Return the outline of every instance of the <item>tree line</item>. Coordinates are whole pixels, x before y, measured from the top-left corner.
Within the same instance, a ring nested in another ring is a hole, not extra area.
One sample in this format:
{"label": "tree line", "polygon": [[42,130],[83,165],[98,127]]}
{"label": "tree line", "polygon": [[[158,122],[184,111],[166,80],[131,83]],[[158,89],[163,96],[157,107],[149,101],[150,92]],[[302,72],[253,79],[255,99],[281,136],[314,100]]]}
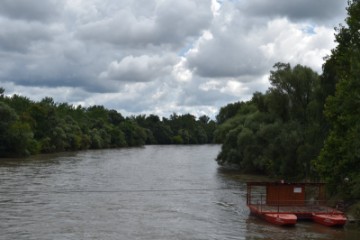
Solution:
{"label": "tree line", "polygon": [[233,103],[221,108],[217,117],[218,127],[215,132],[214,137],[216,142],[223,142],[222,149],[217,158],[218,163],[222,165],[235,165],[247,172],[256,172],[292,180],[315,179],[320,179],[328,183],[330,194],[339,194],[348,199],[360,199],[360,44],[360,0],[348,1],[346,26],[341,25],[336,29],[335,40],[338,44],[325,59],[322,75],[318,74],[308,67],[300,65],[292,66],[286,63],[276,63],[270,74],[270,88],[264,93],[254,93],[250,101]]}
{"label": "tree line", "polygon": [[98,105],[88,107],[74,106],[67,103],[55,103],[52,98],[47,97],[38,102],[33,101],[26,97],[17,95],[5,96],[5,89],[0,88],[0,157],[21,156],[26,156],[41,153],[95,149],[141,146],[145,144],[203,144],[212,142],[216,123],[206,116],[196,117],[190,114],[178,115],[173,113],[169,119],[165,118],[161,119],[155,115],[144,115],[125,117],[115,110],[110,110]]}

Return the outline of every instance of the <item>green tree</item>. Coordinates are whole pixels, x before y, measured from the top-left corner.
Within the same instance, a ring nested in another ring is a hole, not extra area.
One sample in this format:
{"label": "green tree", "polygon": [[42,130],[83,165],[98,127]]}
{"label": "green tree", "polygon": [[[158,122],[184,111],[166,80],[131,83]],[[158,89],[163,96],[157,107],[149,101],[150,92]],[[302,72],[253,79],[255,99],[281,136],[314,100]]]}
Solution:
{"label": "green tree", "polygon": [[320,155],[315,162],[315,166],[321,175],[330,185],[330,190],[334,193],[342,193],[345,197],[360,198],[359,186],[360,182],[360,142],[359,138],[360,132],[360,124],[359,120],[360,116],[360,2],[354,0],[349,2],[347,10],[349,16],[345,19],[347,26],[340,26],[337,32],[336,37],[337,47],[332,50],[332,55],[328,61],[336,66],[333,70],[339,81],[336,86],[335,95],[327,97],[325,108],[325,114],[330,124],[330,131]]}
{"label": "green tree", "polygon": [[126,142],[125,135],[121,129],[119,128],[121,127],[114,127],[110,129],[111,143],[111,147],[115,148],[120,147],[125,147],[127,143]]}
{"label": "green tree", "polygon": [[112,110],[108,111],[109,122],[114,125],[119,126],[121,122],[123,122],[125,119],[122,115],[115,110]]}
{"label": "green tree", "polygon": [[2,102],[0,102],[0,120],[1,118],[0,125],[0,156],[3,156],[7,154],[8,148],[8,139],[10,134],[9,130],[10,126],[16,122],[18,118],[18,117],[15,111],[6,104]]}
{"label": "green tree", "polygon": [[231,103],[226,106],[221,108],[217,116],[216,117],[217,123],[220,124],[224,123],[226,120],[231,118],[235,116],[244,103],[245,102],[237,102],[235,103]]}
{"label": "green tree", "polygon": [[319,78],[316,72],[306,66],[297,65],[293,68],[291,68],[290,64],[280,63],[276,63],[274,66],[275,70],[271,71],[270,79],[271,86],[269,89],[269,93],[273,95],[272,98],[276,100],[274,107],[284,106],[285,107],[276,113],[281,116],[284,120],[295,119],[303,123],[307,123],[307,108],[309,104],[315,97],[315,90],[319,82]]}
{"label": "green tree", "polygon": [[0,88],[0,98],[1,100],[4,96],[5,89],[1,87]]}
{"label": "green tree", "polygon": [[217,158],[218,164],[236,165],[246,172],[258,172],[294,180],[307,177],[310,173],[310,163],[320,150],[322,145],[314,144],[315,130],[319,123],[319,119],[314,116],[314,112],[318,112],[316,93],[319,87],[319,79],[317,74],[309,68],[299,65],[292,68],[290,64],[276,63],[270,75],[271,88],[264,94],[256,92],[250,101],[239,104],[235,115],[227,119],[222,119],[223,123],[219,125],[215,133],[216,141],[224,141],[221,152]]}
{"label": "green tree", "polygon": [[152,127],[152,131],[153,135],[156,140],[156,143],[161,144],[171,144],[172,142],[173,131],[170,127],[170,126],[165,123],[157,123]]}
{"label": "green tree", "polygon": [[33,138],[33,134],[28,124],[19,122],[19,118],[14,109],[10,108],[6,103],[0,102],[0,156],[9,156],[13,155],[18,156],[24,156],[29,155],[32,153],[38,153],[39,148],[36,142]]}
{"label": "green tree", "polygon": [[126,121],[122,122],[120,127],[121,127],[122,132],[125,134],[125,138],[128,146],[140,146],[145,144],[147,136],[146,131],[146,130],[138,125],[134,120],[128,119]]}

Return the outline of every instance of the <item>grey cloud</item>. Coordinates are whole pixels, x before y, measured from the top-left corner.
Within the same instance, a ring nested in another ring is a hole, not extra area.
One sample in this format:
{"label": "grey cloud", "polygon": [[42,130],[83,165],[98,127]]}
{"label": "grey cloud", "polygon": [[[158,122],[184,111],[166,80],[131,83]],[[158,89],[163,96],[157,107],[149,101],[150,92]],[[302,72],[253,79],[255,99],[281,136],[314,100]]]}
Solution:
{"label": "grey cloud", "polygon": [[[72,34],[61,28],[49,26],[34,22],[27,23],[20,21],[7,21],[15,27],[9,29],[3,28],[0,30],[0,51],[4,57],[0,58],[0,82],[10,81],[20,86],[36,86],[53,88],[62,87],[77,87],[93,93],[96,92],[109,92],[118,91],[115,83],[101,81],[97,78],[98,74],[107,66],[107,62],[112,58],[113,52],[113,48],[99,48],[87,45],[73,38]],[[1,34],[3,32],[7,34]]]}
{"label": "grey cloud", "polygon": [[[264,92],[267,88],[267,84],[256,78],[251,82],[245,83],[241,85],[241,90],[236,93],[230,91],[228,83],[230,81],[237,81],[236,79],[230,80],[216,80],[217,86],[213,88],[203,89],[200,84],[193,84],[187,87],[183,88],[182,94],[179,98],[179,104],[186,106],[223,106],[228,103],[243,100],[249,100],[254,92],[259,91]],[[210,79],[203,79],[199,81],[205,83]]]}
{"label": "grey cloud", "polygon": [[220,105],[235,101],[238,99],[236,96],[228,94],[219,92],[221,91],[215,90],[204,91],[194,88],[196,89],[190,89],[184,90],[183,94],[179,99],[179,104],[185,106],[211,106]]}
{"label": "grey cloud", "polygon": [[209,1],[199,0],[201,1],[194,1],[184,0],[182,1],[165,1],[158,7],[157,12],[156,22],[157,30],[162,39],[169,42],[175,42],[184,39],[188,38],[190,36],[196,36],[200,34],[202,30],[208,27],[212,18],[212,14],[209,5]]}
{"label": "grey cloud", "polygon": [[[183,108],[190,107],[196,107],[207,106],[209,107],[218,106],[225,103],[235,101],[241,96],[235,96],[232,94],[220,90],[227,84],[227,80],[222,79],[222,80],[201,77],[195,76],[193,80],[188,82],[182,82],[180,88],[178,85],[177,91],[168,91],[168,94],[172,96],[176,100],[177,104]],[[202,87],[205,85],[211,85],[208,87]]]}
{"label": "grey cloud", "polygon": [[127,10],[122,10],[114,16],[94,22],[92,22],[80,27],[77,34],[80,39],[86,40],[90,40],[102,43],[107,43],[125,45],[143,45],[143,44],[155,42],[154,28],[154,24],[153,20],[145,18],[138,19],[134,16]]}
{"label": "grey cloud", "polygon": [[346,4],[346,1],[340,0],[265,0],[253,0],[249,1],[245,1],[240,6],[244,14],[254,17],[254,16],[271,17],[286,17],[292,20],[302,20],[311,19],[324,22],[337,17],[344,16]]}
{"label": "grey cloud", "polygon": [[[145,83],[141,82],[128,84],[123,85],[120,92],[112,94],[106,98],[101,98],[97,99],[97,104],[103,104],[115,109],[126,109],[127,112],[144,112],[152,110],[158,106],[163,104],[167,104],[172,101],[173,97],[170,93],[167,85],[163,83],[159,80]],[[161,93],[166,92],[167,94],[162,95]],[[157,95],[161,95],[160,97],[153,97]]]}
{"label": "grey cloud", "polygon": [[57,0],[34,1],[32,0],[1,0],[0,5],[0,14],[9,18],[15,19],[19,19],[31,21],[47,21],[52,19],[56,17],[60,12],[61,5],[61,1]]}
{"label": "grey cloud", "polygon": [[210,29],[209,36],[203,36],[195,47],[196,51],[191,51],[187,54],[188,64],[189,68],[193,69],[198,76],[207,77],[237,77],[246,75],[255,76],[262,75],[268,69],[268,65],[259,46],[263,40],[261,32],[266,28],[266,22],[258,23],[254,26],[255,23],[251,21],[240,12],[235,10],[231,3],[224,3],[219,16],[215,18]]}
{"label": "grey cloud", "polygon": [[21,52],[23,53],[27,51],[35,44],[44,41],[48,41],[52,39],[54,32],[43,24],[35,23],[28,23],[20,21],[10,21],[6,19],[0,19],[0,50],[4,51],[17,52]]}
{"label": "grey cloud", "polygon": [[[82,85],[82,79],[80,76],[76,76],[71,66],[67,65],[63,60],[57,59],[56,60],[52,59],[50,64],[57,64],[55,65],[50,65],[39,62],[31,64],[29,64],[26,62],[19,62],[9,71],[7,80],[14,82],[19,85],[26,86],[56,87],[67,86],[73,87],[77,87]],[[44,66],[38,66],[40,65],[46,65]]]}
{"label": "grey cloud", "polygon": [[153,8],[151,14],[137,15],[137,12],[142,10],[132,9],[129,7],[114,12],[113,15],[91,22],[79,27],[79,31],[77,35],[80,39],[96,41],[102,43],[109,43],[117,45],[122,45],[135,47],[151,45],[169,45],[179,47],[186,40],[190,37],[198,36],[202,30],[209,26],[212,17],[210,9],[208,6],[209,2],[204,0],[198,1],[182,0],[184,1],[160,1],[157,5],[151,6]]}
{"label": "grey cloud", "polygon": [[[91,92],[104,91],[105,85],[95,79],[93,70],[81,68],[84,66],[84,59],[73,59],[69,58],[65,51],[58,49],[54,50],[52,44],[42,44],[42,51],[47,53],[45,55],[41,55],[39,50],[30,52],[25,55],[18,54],[11,57],[8,62],[6,69],[1,69],[3,77],[1,80],[6,81],[10,81],[18,85],[31,87],[32,86],[55,88],[60,87],[79,87]],[[85,59],[86,55],[83,55]]]}
{"label": "grey cloud", "polygon": [[90,93],[109,93],[117,91],[118,87],[114,83],[99,80],[93,77],[95,76],[88,71],[82,71],[77,68],[82,64],[73,65],[66,63],[66,60],[62,59],[58,59],[56,60],[50,60],[54,66],[50,66],[44,63],[45,67],[37,69],[35,65],[33,70],[31,66],[26,68],[25,70],[23,65],[19,64],[12,68],[7,75],[5,80],[13,82],[20,86],[26,86],[31,87],[33,86],[51,88],[67,87],[74,88],[79,88]]}
{"label": "grey cloud", "polygon": [[212,39],[199,46],[199,51],[195,54],[190,54],[188,57],[189,67],[195,70],[197,74],[203,77],[235,77],[243,75],[262,75],[267,69],[264,63],[264,59],[260,50],[255,43],[250,42],[251,40],[242,37],[235,33],[228,33],[223,35],[217,35]]}
{"label": "grey cloud", "polygon": [[121,81],[128,82],[147,82],[152,81],[158,77],[167,75],[171,72],[173,65],[177,62],[177,57],[174,55],[152,56],[144,55],[136,57],[131,55],[127,56],[120,61],[113,61],[108,67],[106,72],[101,73],[100,78],[103,79],[108,79]]}

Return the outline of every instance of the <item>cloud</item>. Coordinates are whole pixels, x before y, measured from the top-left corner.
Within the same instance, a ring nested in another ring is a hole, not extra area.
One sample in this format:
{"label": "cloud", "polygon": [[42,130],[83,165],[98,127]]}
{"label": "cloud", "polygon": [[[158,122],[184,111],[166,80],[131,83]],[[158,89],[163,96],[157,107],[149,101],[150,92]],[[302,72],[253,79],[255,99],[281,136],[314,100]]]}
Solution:
{"label": "cloud", "polygon": [[149,8],[145,10],[141,4],[133,4],[115,11],[110,15],[80,26],[78,34],[80,39],[95,41],[99,43],[108,43],[116,45],[122,45],[136,47],[151,45],[159,46],[160,45],[168,45],[177,47],[189,38],[197,36],[201,30],[207,28],[212,16],[210,7],[205,7],[208,2],[203,0],[197,1],[186,0],[180,1],[172,1],[149,1],[156,4],[144,4]]}
{"label": "cloud", "polygon": [[330,54],[330,49],[334,47],[333,36],[333,30],[322,26],[314,26],[307,23],[294,23],[286,18],[275,18],[270,20],[260,19],[257,21],[250,20],[243,11],[237,11],[234,6],[228,3],[223,6],[226,9],[219,13],[213,21],[212,28],[201,37],[193,48],[187,54],[188,67],[194,71],[197,75],[204,77],[214,77],[223,78],[234,77],[241,81],[250,79],[245,76],[253,76],[254,79],[258,78],[269,72],[273,64],[279,61],[307,65],[320,72],[323,61],[323,57]]}
{"label": "cloud", "polygon": [[14,19],[29,21],[38,21],[42,22],[51,20],[55,18],[60,14],[62,6],[62,1],[58,0],[35,1],[23,0],[2,0],[0,3],[0,14],[9,18]]}
{"label": "cloud", "polygon": [[22,21],[11,20],[4,18],[0,18],[0,51],[11,52],[16,52],[23,53],[27,51],[32,47],[37,44],[41,44],[41,42],[45,42],[51,40],[53,36],[53,31],[49,28],[40,23],[29,23]]}
{"label": "cloud", "polygon": [[288,62],[294,65],[301,64],[308,66],[312,68],[320,73],[323,62],[323,58],[330,53],[330,49],[334,48],[335,44],[333,40],[333,30],[322,26],[316,27],[312,27],[310,34],[306,28],[310,27],[306,24],[296,24],[289,22],[286,18],[276,19],[268,22],[266,29],[263,33],[264,41],[259,45],[265,60],[276,62]]}
{"label": "cloud", "polygon": [[242,9],[242,12],[249,16],[256,17],[283,18],[283,17],[287,18],[292,21],[315,21],[323,23],[327,22],[331,19],[337,17],[343,17],[345,12],[346,1],[330,0],[290,0],[292,1],[284,0],[269,0],[265,1],[261,0],[254,0],[250,1],[245,1],[238,6]]}
{"label": "cloud", "polygon": [[87,106],[97,104],[120,111],[125,115],[129,114],[151,113],[166,116],[174,112],[180,113],[207,114],[213,117],[219,108],[231,102],[250,99],[255,91],[264,91],[269,87],[268,74],[274,64],[279,61],[307,65],[320,72],[323,59],[335,45],[333,28],[345,17],[345,1],[331,0],[269,0],[265,1],[255,0],[250,1],[236,0],[122,0],[55,0],[39,1],[17,0],[3,0],[0,4],[0,86],[5,88],[7,94],[17,93],[38,100],[45,96],[53,97],[56,101]]}
{"label": "cloud", "polygon": [[118,81],[131,82],[148,82],[153,80],[164,75],[168,75],[172,70],[173,65],[176,63],[177,57],[173,54],[159,56],[159,55],[150,56],[146,55],[135,57],[131,55],[124,58],[120,61],[114,61],[110,63],[106,71],[100,74],[100,79],[109,79]]}
{"label": "cloud", "polygon": [[197,74],[203,77],[234,77],[242,75],[262,75],[267,69],[262,60],[261,49],[259,49],[257,40],[252,37],[252,32],[247,35],[235,27],[232,26],[226,29],[214,29],[211,34],[212,38],[201,40],[196,48],[191,51],[187,55],[189,66]]}

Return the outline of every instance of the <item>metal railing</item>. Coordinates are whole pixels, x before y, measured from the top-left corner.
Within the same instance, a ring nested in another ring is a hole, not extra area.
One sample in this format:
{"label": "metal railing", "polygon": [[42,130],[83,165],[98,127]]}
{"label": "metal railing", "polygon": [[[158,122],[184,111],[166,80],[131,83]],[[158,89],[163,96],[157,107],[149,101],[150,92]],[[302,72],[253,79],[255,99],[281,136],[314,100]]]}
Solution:
{"label": "metal railing", "polygon": [[333,208],[326,206],[326,201],[324,200],[308,199],[310,200],[275,200],[267,201],[266,194],[247,194],[247,204],[256,207],[258,211],[263,212],[275,212],[280,213],[280,212],[303,213],[326,213],[337,214],[342,213],[342,209],[336,208],[338,207]]}

